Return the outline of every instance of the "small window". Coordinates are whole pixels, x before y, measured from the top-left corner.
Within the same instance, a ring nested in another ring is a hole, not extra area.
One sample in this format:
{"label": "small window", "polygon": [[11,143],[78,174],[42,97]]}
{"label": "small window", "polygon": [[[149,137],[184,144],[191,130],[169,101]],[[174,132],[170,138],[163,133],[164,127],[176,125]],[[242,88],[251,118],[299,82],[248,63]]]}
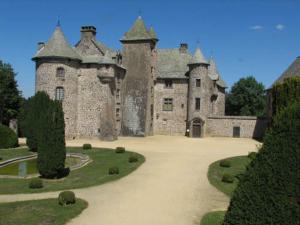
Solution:
{"label": "small window", "polygon": [[56,88],[55,99],[61,101],[64,99],[64,88],[62,87],[58,87]]}
{"label": "small window", "polygon": [[235,126],[234,128],[233,126],[233,137],[238,138],[240,137],[240,127],[239,126]]}
{"label": "small window", "polygon": [[172,80],[165,80],[165,88],[172,88],[173,84]]}
{"label": "small window", "polygon": [[173,109],[173,99],[171,98],[164,98],[163,101],[163,111],[172,111]]}
{"label": "small window", "polygon": [[199,98],[195,98],[195,110],[199,111],[201,106],[200,107],[201,99]]}
{"label": "small window", "polygon": [[120,96],[120,89],[117,89],[116,92],[116,98],[119,98]]}
{"label": "small window", "polygon": [[196,79],[196,87],[201,87],[201,79]]}
{"label": "small window", "polygon": [[65,78],[65,72],[64,68],[60,67],[58,69],[57,67],[56,76],[56,77],[61,78]]}

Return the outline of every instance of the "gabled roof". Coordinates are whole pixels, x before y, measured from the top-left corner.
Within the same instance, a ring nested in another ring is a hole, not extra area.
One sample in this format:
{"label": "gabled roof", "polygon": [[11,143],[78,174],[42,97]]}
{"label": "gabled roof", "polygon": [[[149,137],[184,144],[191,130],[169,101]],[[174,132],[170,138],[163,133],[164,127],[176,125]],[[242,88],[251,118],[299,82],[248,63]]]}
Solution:
{"label": "gabled roof", "polygon": [[109,48],[105,45],[99,41],[95,40],[97,41],[92,40],[92,41],[100,50],[104,55],[106,51],[107,53],[107,51],[111,53],[115,53],[115,51]]}
{"label": "gabled roof", "polygon": [[196,64],[208,64],[200,49],[201,48],[197,48],[193,57],[189,63],[188,63],[189,65]]}
{"label": "gabled roof", "polygon": [[296,58],[293,62],[283,73],[272,85],[272,86],[277,83],[281,83],[283,82],[285,78],[292,77],[297,77],[299,76],[300,78],[300,56]]}
{"label": "gabled roof", "polygon": [[127,32],[126,32],[121,40],[122,41],[139,40],[149,40],[153,39],[148,32],[145,25],[143,20],[142,19],[140,15],[137,20],[135,22],[131,29]]}
{"label": "gabled roof", "polygon": [[65,37],[62,31],[60,26],[57,26],[52,36],[49,41],[45,44],[45,46],[40,49],[33,58],[33,60],[40,58],[53,57],[59,57],[73,59],[81,60],[81,58],[74,49],[70,46]]}

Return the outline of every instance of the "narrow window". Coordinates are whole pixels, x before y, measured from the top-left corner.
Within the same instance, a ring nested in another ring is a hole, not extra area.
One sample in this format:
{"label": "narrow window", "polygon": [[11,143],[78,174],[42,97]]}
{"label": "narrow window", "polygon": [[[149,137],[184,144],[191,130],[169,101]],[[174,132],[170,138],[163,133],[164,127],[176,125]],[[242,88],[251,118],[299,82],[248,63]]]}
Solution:
{"label": "narrow window", "polygon": [[173,84],[172,80],[165,80],[165,88],[172,88]]}
{"label": "narrow window", "polygon": [[62,87],[58,87],[56,88],[55,99],[61,101],[64,99],[64,88]]}
{"label": "narrow window", "polygon": [[56,71],[56,77],[61,78],[65,78],[65,72],[64,68],[60,67],[58,67]]}
{"label": "narrow window", "polygon": [[234,126],[233,129],[233,137],[239,138],[240,136],[240,127],[238,126]]}
{"label": "narrow window", "polygon": [[201,87],[201,79],[196,79],[196,87]]}
{"label": "narrow window", "polygon": [[164,98],[163,101],[163,111],[172,111],[173,109],[173,99],[171,98]]}
{"label": "narrow window", "polygon": [[120,89],[117,89],[116,92],[116,98],[119,98],[120,96]]}
{"label": "narrow window", "polygon": [[200,102],[201,102],[200,98],[195,98],[195,110],[199,111],[201,106],[200,107]]}

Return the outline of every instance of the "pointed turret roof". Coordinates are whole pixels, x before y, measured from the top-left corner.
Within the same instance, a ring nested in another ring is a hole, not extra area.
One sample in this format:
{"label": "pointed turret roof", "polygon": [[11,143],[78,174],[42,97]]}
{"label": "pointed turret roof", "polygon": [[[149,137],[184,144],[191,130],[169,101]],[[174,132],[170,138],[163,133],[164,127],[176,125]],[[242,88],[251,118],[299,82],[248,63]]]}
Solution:
{"label": "pointed turret roof", "polygon": [[153,39],[157,39],[157,36],[155,31],[153,27],[151,26],[148,32],[151,38]]}
{"label": "pointed turret roof", "polygon": [[201,48],[197,48],[194,55],[189,63],[189,65],[194,64],[208,64],[200,49]]}
{"label": "pointed turret roof", "polygon": [[49,41],[45,45],[45,46],[40,49],[33,58],[33,60],[40,58],[53,57],[60,57],[65,58],[76,59],[81,60],[81,58],[76,52],[69,44],[66,39],[62,31],[60,26],[58,25]]}
{"label": "pointed turret roof", "polygon": [[211,56],[211,59],[209,61],[208,74],[212,81],[213,80],[218,80],[219,78],[219,72],[218,72],[216,64],[213,58]]}
{"label": "pointed turret roof", "polygon": [[121,41],[136,40],[149,40],[153,39],[148,32],[144,23],[143,19],[139,16],[130,30],[124,34],[123,39],[122,37]]}

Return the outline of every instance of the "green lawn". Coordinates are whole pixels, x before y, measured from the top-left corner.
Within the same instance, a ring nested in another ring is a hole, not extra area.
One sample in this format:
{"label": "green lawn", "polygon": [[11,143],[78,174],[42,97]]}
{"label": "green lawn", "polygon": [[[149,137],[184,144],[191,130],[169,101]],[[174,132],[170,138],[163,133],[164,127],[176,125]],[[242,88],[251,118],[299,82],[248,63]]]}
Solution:
{"label": "green lawn", "polygon": [[88,205],[86,201],[78,199],[74,205],[60,206],[57,199],[47,199],[43,200],[39,200],[27,201],[8,203],[0,203],[0,225],[51,225],[62,225],[67,223],[71,219],[75,217],[81,213]]}
{"label": "green lawn", "polygon": [[[43,179],[44,187],[41,189],[32,189],[28,188],[29,179],[20,179],[4,178],[0,179],[0,194],[30,193],[53,191],[68,189],[74,189],[103,184],[103,183],[115,180],[127,175],[133,171],[141,165],[146,159],[141,155],[136,153],[126,151],[125,153],[121,154],[116,154],[113,149],[105,149],[95,148],[91,150],[84,150],[81,148],[77,148],[67,148],[67,152],[75,152],[84,154],[88,154],[93,161],[89,164],[77,170],[72,171],[66,178],[57,180],[47,180]],[[114,166],[119,167],[120,173],[117,175],[108,175],[108,169]],[[128,158],[133,154],[138,156],[138,162],[134,163],[129,163]],[[0,154],[4,156],[7,151],[13,151],[8,153],[15,156],[12,157],[16,157],[16,154],[12,152],[17,150],[0,150]],[[26,150],[22,150],[24,155]]]}
{"label": "green lawn", "polygon": [[13,149],[0,149],[0,158],[2,158],[2,160],[0,160],[0,162],[10,159],[18,157],[32,155],[33,153],[27,150],[29,149],[26,148],[17,148]]}
{"label": "green lawn", "polygon": [[[238,183],[238,179],[236,177],[237,175],[242,174],[245,172],[247,166],[251,161],[251,159],[246,156],[236,156],[238,157],[227,158],[231,163],[231,167],[227,168],[226,168],[219,166],[219,162],[222,160],[217,161],[213,163],[209,166],[208,174],[208,178],[209,182],[219,190],[227,195],[231,197]],[[224,173],[232,174],[235,178],[233,183],[226,183],[222,182],[222,177]]]}
{"label": "green lawn", "polygon": [[216,212],[211,212],[204,215],[202,218],[200,225],[221,225],[222,223],[226,212],[224,211],[214,211]]}

